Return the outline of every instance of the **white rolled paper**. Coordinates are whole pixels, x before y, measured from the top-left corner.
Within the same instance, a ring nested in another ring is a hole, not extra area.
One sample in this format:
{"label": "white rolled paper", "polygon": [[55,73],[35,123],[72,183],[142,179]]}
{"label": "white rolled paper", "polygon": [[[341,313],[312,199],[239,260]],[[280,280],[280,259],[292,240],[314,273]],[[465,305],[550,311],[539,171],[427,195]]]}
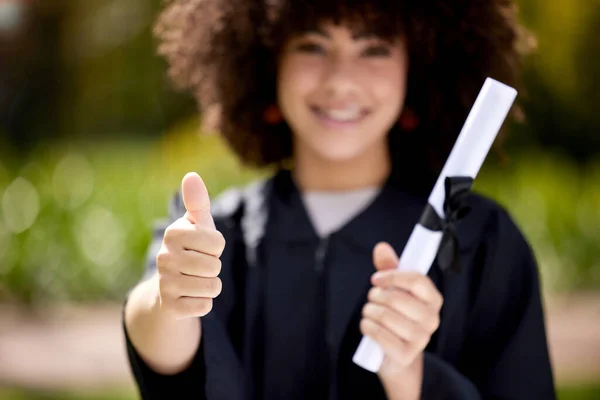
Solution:
{"label": "white rolled paper", "polygon": [[[440,217],[445,218],[443,207],[445,197],[445,177],[462,176],[475,179],[511,107],[517,95],[516,90],[491,78],[487,78],[475,102],[435,185],[428,199],[429,204],[433,207]],[[429,270],[435,258],[442,239],[442,232],[434,232],[420,225],[416,224],[399,259],[398,269],[405,271],[415,271],[425,275]],[[369,337],[363,337],[353,357],[353,362],[365,369],[374,372],[378,372],[384,357],[383,351],[379,345]]]}

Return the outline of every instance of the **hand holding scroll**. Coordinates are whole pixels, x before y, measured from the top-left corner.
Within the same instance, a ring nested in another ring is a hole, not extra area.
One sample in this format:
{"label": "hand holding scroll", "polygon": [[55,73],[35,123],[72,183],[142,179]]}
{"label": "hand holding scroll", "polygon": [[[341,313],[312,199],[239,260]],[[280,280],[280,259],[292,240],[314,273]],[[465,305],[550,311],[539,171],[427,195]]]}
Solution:
{"label": "hand holding scroll", "polygon": [[422,380],[422,360],[423,352],[433,334],[438,328],[443,297],[429,277],[420,273],[397,270],[398,256],[388,243],[379,243],[375,248],[373,254],[375,267],[378,271],[372,277],[373,288],[369,291],[367,303],[363,309],[363,317],[360,324],[362,334],[368,336],[380,345],[386,355],[379,371],[379,376],[387,392],[389,398],[415,399],[419,397]]}

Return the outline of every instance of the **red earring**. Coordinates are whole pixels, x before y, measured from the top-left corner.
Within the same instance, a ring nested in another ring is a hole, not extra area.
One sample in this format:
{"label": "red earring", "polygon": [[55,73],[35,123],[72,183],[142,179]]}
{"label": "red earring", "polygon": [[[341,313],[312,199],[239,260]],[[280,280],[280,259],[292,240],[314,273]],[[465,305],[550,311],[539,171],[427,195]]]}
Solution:
{"label": "red earring", "polygon": [[418,127],[419,123],[419,119],[417,115],[413,111],[409,109],[405,109],[399,119],[398,123],[400,127],[403,131],[412,131]]}
{"label": "red earring", "polygon": [[282,122],[283,118],[283,117],[279,108],[277,105],[269,105],[265,110],[264,115],[264,119],[266,123],[272,125],[276,125]]}

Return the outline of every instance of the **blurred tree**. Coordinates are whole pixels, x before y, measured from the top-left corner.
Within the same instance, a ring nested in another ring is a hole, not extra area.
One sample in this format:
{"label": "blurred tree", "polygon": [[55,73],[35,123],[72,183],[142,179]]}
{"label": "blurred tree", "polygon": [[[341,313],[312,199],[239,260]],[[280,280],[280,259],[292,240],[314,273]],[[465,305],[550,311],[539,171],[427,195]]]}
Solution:
{"label": "blurred tree", "polygon": [[558,1],[550,2],[539,0],[519,0],[523,22],[537,35],[539,48],[528,61],[525,76],[527,89],[525,107],[528,118],[527,135],[531,135],[535,145],[565,153],[581,163],[585,163],[600,154],[600,115],[599,111],[600,97],[600,41],[600,2],[587,0]]}
{"label": "blurred tree", "polygon": [[166,77],[163,62],[155,54],[155,45],[151,31],[161,0],[95,0],[77,0],[71,2],[63,30],[62,51],[65,68],[71,78],[67,83],[63,124],[65,134],[78,137],[155,135],[163,132],[176,121],[193,114],[197,108],[190,97],[173,91]]}
{"label": "blurred tree", "polygon": [[58,112],[61,106],[56,100],[60,95],[61,89],[60,78],[62,70],[57,50],[60,42],[59,32],[64,18],[62,2],[54,1],[51,7],[47,3],[18,0],[8,0],[0,3],[0,130],[4,131],[9,142],[18,150],[27,150],[34,146],[41,135],[48,137],[55,136],[58,130]]}
{"label": "blurred tree", "polygon": [[[175,122],[193,115],[197,110],[190,96],[173,91],[165,75],[164,62],[155,55],[156,44],[151,34],[152,26],[162,0],[4,0],[0,9],[0,28],[10,4],[29,11],[13,35],[0,34],[0,128],[20,149],[27,149],[40,140],[57,137],[86,139],[97,137],[134,137],[159,135]],[[543,0],[516,0],[520,6],[522,20],[537,36],[539,48],[528,60],[525,76],[527,90],[521,94],[529,124],[516,128],[508,143],[520,147],[524,145],[557,149],[581,161],[585,161],[600,153],[600,115],[597,111],[600,103],[600,40],[600,2],[595,0],[547,1]]]}
{"label": "blurred tree", "polygon": [[[26,151],[32,148],[37,142],[59,137],[74,139],[114,136],[158,135],[175,122],[195,113],[195,105],[190,97],[173,91],[165,76],[163,63],[155,54],[155,44],[150,31],[161,0],[47,0],[41,1],[7,0],[0,3],[0,131],[15,148]],[[2,20],[7,28],[2,30]]]}

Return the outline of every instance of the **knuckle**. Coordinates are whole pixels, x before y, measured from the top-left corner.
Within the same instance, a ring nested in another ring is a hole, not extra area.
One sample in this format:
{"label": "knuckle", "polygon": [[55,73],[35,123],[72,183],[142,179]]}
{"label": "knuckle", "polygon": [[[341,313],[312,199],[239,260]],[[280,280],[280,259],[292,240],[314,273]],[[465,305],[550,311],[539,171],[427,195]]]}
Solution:
{"label": "knuckle", "polygon": [[377,293],[378,288],[376,287],[372,287],[369,291],[367,297],[367,298],[369,301],[373,301],[376,299]]}
{"label": "knuckle", "polygon": [[194,314],[201,316],[203,316],[209,313],[212,309],[213,302],[212,299],[208,298],[200,298],[196,303],[195,308],[193,311]]}
{"label": "knuckle", "polygon": [[174,246],[179,246],[182,242],[187,232],[180,227],[176,226],[171,226],[166,229],[165,234],[163,239],[163,243],[167,246],[176,247]]}
{"label": "knuckle", "polygon": [[374,339],[375,339],[379,336],[379,332],[377,328],[377,325],[368,321],[368,320],[363,318],[360,323],[360,327],[361,331]]}
{"label": "knuckle", "polygon": [[215,277],[216,277],[220,274],[222,266],[222,263],[220,259],[216,257],[211,257],[206,259],[205,266],[206,270],[208,276]]}
{"label": "knuckle", "polygon": [[364,335],[366,335],[367,330],[366,329],[366,323],[364,317],[360,320],[359,324],[359,328],[360,332]]}
{"label": "knuckle", "polygon": [[416,279],[412,282],[411,289],[414,293],[423,293],[429,290],[427,283],[422,279]]}
{"label": "knuckle", "polygon": [[157,269],[160,271],[166,269],[170,263],[171,255],[169,251],[163,246],[158,252],[156,256],[156,261]]}
{"label": "knuckle", "polygon": [[203,291],[205,295],[211,298],[217,297],[220,292],[220,287],[221,283],[219,278],[212,278],[210,279],[206,279],[203,286]]}
{"label": "knuckle", "polygon": [[223,235],[220,231],[213,230],[207,233],[207,240],[209,248],[209,253],[219,257],[222,253],[224,249],[225,245],[225,239]]}
{"label": "knuckle", "polygon": [[441,320],[439,315],[436,315],[432,321],[431,326],[431,331],[434,332],[438,329],[441,323]]}
{"label": "knuckle", "polygon": [[442,294],[438,292],[438,297],[437,295],[438,301],[438,309],[441,309],[444,304],[444,298]]}
{"label": "knuckle", "polygon": [[415,272],[411,272],[411,273],[408,278],[409,281],[412,287],[413,286],[420,285],[423,281],[425,278],[425,276]]}
{"label": "knuckle", "polygon": [[204,298],[181,298],[176,301],[176,305],[174,308],[176,315],[180,318],[192,317],[197,316],[203,316],[207,314],[211,311],[212,307],[212,300]]}
{"label": "knuckle", "polygon": [[170,224],[165,230],[163,238],[164,243],[169,244],[178,237],[179,233],[179,229],[178,228],[175,224]]}
{"label": "knuckle", "polygon": [[216,297],[220,295],[222,291],[222,283],[221,279],[217,277],[218,278],[213,278],[211,281],[211,288],[212,298]]}
{"label": "knuckle", "polygon": [[378,324],[372,323],[371,326],[370,331],[371,329],[371,335],[375,338],[380,338],[382,333],[382,329],[381,328]]}
{"label": "knuckle", "polygon": [[219,251],[218,254],[221,255],[226,245],[226,240],[224,236],[220,231],[215,231],[217,232],[216,239],[216,247]]}

